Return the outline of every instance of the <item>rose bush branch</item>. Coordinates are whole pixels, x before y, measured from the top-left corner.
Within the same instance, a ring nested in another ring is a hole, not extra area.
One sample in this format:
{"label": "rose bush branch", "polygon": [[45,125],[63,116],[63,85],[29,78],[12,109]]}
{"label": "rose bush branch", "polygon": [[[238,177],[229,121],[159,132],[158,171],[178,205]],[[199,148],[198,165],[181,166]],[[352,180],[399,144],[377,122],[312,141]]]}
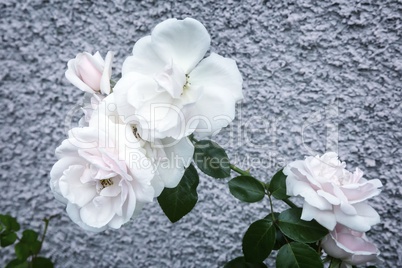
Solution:
{"label": "rose bush branch", "polygon": [[56,215],[43,219],[45,223],[44,229],[40,240],[39,235],[36,231],[29,229],[23,230],[21,238],[17,233],[20,229],[20,225],[15,218],[8,215],[0,215],[0,244],[2,248],[15,244],[14,248],[16,257],[7,264],[6,268],[18,267],[35,268],[52,268],[54,263],[48,258],[38,256],[42,248],[45,238],[50,220],[59,215]]}

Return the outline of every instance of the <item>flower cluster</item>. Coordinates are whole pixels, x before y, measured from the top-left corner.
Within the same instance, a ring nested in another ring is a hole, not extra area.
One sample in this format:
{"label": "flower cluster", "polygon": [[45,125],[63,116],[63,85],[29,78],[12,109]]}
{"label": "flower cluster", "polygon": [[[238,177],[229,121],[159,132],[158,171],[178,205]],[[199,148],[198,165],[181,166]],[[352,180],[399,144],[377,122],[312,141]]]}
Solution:
{"label": "flower cluster", "polygon": [[104,60],[98,52],[93,55],[85,52],[77,55],[75,59],[69,60],[66,77],[74,86],[90,95],[90,102],[83,105],[84,115],[77,126],[68,132],[68,138],[56,149],[57,161],[51,171],[50,186],[56,198],[67,205],[67,213],[73,221],[86,230],[101,231],[109,227],[118,228],[139,213],[144,205],[160,195],[164,188],[172,188],[178,185],[193,156],[194,146],[188,139],[188,135],[212,136],[230,123],[235,117],[235,103],[243,98],[242,91],[242,78],[235,61],[213,53],[205,57],[210,45],[210,37],[204,26],[196,20],[188,18],[183,20],[169,19],[157,25],[150,36],[143,37],[135,43],[132,54],[123,62],[121,78],[115,85],[111,84],[113,52],[108,52]]}
{"label": "flower cluster", "polygon": [[[86,230],[97,232],[109,228],[119,228],[139,213],[146,203],[153,202],[156,197],[163,211],[170,221],[175,222],[191,211],[197,202],[198,172],[193,163],[206,175],[219,179],[231,177],[233,171],[239,175],[228,181],[229,190],[232,195],[243,202],[259,202],[267,197],[270,204],[270,214],[252,223],[247,230],[242,241],[243,255],[227,263],[224,267],[266,267],[263,262],[273,250],[278,250],[276,257],[277,267],[324,267],[320,251],[325,250],[331,267],[338,268],[376,261],[379,251],[367,238],[365,233],[381,220],[378,213],[367,203],[368,199],[379,194],[382,183],[377,179],[366,181],[360,168],[351,173],[333,152],[292,162],[275,174],[268,183],[252,177],[250,170],[244,170],[232,164],[223,148],[206,138],[216,134],[234,119],[236,102],[242,99],[242,78],[235,61],[212,53],[205,57],[211,42],[208,32],[200,22],[189,18],[183,20],[169,19],[157,25],[149,36],[145,36],[136,42],[131,55],[123,62],[121,77],[117,82],[112,81],[112,64],[114,53],[108,52],[104,60],[99,53],[81,53],[68,62],[67,79],[88,96],[82,108],[83,114],[76,127],[70,129],[66,140],[56,149],[57,161],[51,171],[50,186],[56,198],[67,205],[67,213],[74,222]],[[272,198],[284,201],[290,208],[280,213],[274,210]],[[303,208],[300,208],[288,198],[298,196],[303,198]]]}
{"label": "flower cluster", "polygon": [[318,223],[327,228],[330,232],[323,240],[321,245],[329,255],[343,260],[346,265],[355,265],[375,260],[378,254],[377,248],[367,240],[364,232],[370,230],[371,226],[380,222],[380,218],[377,212],[368,204],[366,200],[380,193],[381,181],[377,179],[367,180],[363,178],[363,172],[358,168],[352,173],[345,169],[346,164],[338,159],[338,155],[331,151],[321,156],[311,157],[289,163],[283,171],[287,176],[286,183],[287,195],[292,196],[301,196],[304,200],[301,219],[308,221],[315,219]]}

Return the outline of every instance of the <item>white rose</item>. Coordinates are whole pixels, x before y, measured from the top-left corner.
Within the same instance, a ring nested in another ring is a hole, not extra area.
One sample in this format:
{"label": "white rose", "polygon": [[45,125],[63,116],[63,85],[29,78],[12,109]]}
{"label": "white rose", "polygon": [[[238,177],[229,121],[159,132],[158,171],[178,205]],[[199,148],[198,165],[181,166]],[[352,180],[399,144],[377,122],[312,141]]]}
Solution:
{"label": "white rose", "polygon": [[364,201],[380,193],[378,188],[383,185],[379,179],[369,180],[363,179],[363,172],[357,168],[353,174],[345,169],[345,163],[340,162],[336,153],[330,152],[320,157],[308,157],[304,160],[295,161],[290,163],[285,167],[284,172],[287,177],[286,182],[287,194],[291,196],[302,196],[304,199],[303,210],[301,219],[308,221],[314,219],[323,226],[330,230],[334,229],[337,223],[342,224],[356,231],[364,232],[369,230],[373,224],[380,223],[380,218],[377,212]]}
{"label": "white rose", "polygon": [[67,211],[72,220],[86,230],[95,231],[102,231],[108,227],[117,228],[139,213],[144,203],[151,202],[158,196],[165,187],[176,187],[190,163],[194,149],[187,137],[173,143],[168,139],[158,141],[158,146],[142,140],[134,128],[127,124],[123,124],[116,112],[113,93],[97,104],[97,109],[91,113],[87,127],[72,129],[69,133],[69,138],[62,143],[56,150],[56,154],[59,159],[52,168],[50,185],[57,199],[67,204]]}
{"label": "white rose", "polygon": [[[86,230],[95,231],[102,231],[107,227],[118,228],[132,217],[135,211],[140,210],[142,203],[153,202],[154,192],[151,182],[154,176],[152,163],[145,155],[141,148],[128,148],[121,144],[118,137],[114,137],[100,129],[92,127],[76,128],[69,131],[69,138],[62,143],[56,150],[56,154],[59,159],[53,167],[50,174],[51,178],[50,185],[57,199],[67,204],[67,211],[72,220]],[[124,154],[135,155],[141,166],[128,166],[125,161]],[[130,130],[116,125],[122,136],[132,134]],[[119,149],[125,147],[123,154]]]}
{"label": "white rose", "polygon": [[322,240],[321,245],[324,250],[327,254],[331,256],[342,260],[343,262],[341,267],[345,267],[350,268],[354,265],[364,264],[368,262],[373,262],[377,261],[377,256],[380,254],[376,246],[367,240],[365,233],[357,232],[350,229],[342,225],[338,224],[332,232],[331,232]]}
{"label": "white rose", "polygon": [[73,85],[82,90],[89,93],[96,93],[100,92],[104,94],[110,94],[110,89],[111,67],[113,56],[113,52],[109,51],[106,56],[105,61],[101,56],[99,52],[97,52],[93,55],[86,52],[81,53],[77,54],[76,58],[68,61],[68,68],[65,74],[66,77]]}
{"label": "white rose", "polygon": [[188,18],[183,20],[169,19],[157,25],[151,35],[140,39],[133,48],[133,55],[125,60],[122,70],[122,77],[114,87],[118,112],[124,116],[123,120],[127,123],[135,122],[138,126],[138,131],[143,138],[150,141],[171,137],[175,139],[180,139],[194,132],[204,136],[215,134],[233,120],[235,115],[235,103],[243,98],[242,89],[242,78],[234,60],[225,58],[214,53],[203,59],[210,45],[210,37],[204,26],[196,20]]}
{"label": "white rose", "polygon": [[[154,177],[151,182],[155,191],[155,197],[159,196],[164,188],[173,188],[177,186],[181,179],[186,169],[190,164],[194,153],[194,147],[191,141],[186,137],[176,140],[171,138],[159,139],[155,139],[152,143],[143,139],[139,133],[136,125],[131,125],[129,128],[136,139],[131,142],[126,140],[126,146],[138,147],[141,148],[154,167]],[[98,109],[93,113],[89,123],[92,126],[102,129],[110,129],[109,123],[119,125],[130,126],[122,121],[122,117],[117,112],[115,100],[115,93],[111,93],[98,105]],[[124,156],[128,165],[137,165],[136,154]]]}

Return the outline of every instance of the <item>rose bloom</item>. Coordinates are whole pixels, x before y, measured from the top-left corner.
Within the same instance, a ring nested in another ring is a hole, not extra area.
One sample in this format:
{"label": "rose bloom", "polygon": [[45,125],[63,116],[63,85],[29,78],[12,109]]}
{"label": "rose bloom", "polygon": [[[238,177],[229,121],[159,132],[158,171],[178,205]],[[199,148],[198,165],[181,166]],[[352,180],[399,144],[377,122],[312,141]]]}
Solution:
{"label": "rose bloom", "polygon": [[[194,151],[194,147],[191,141],[186,137],[176,140],[171,138],[159,139],[155,139],[152,143],[143,139],[139,133],[136,125],[128,124],[124,123],[121,116],[117,113],[115,98],[115,93],[111,93],[97,106],[97,110],[91,114],[89,125],[102,129],[107,129],[109,132],[114,130],[114,124],[121,126],[125,126],[130,132],[126,137],[125,146],[139,147],[150,161],[154,167],[154,177],[151,182],[154,188],[156,198],[162,192],[163,188],[173,188],[177,186],[184,174],[185,170],[191,163]],[[128,164],[137,164],[136,154],[127,154],[123,157]],[[134,134],[135,140],[131,139]]]}
{"label": "rose bloom", "polygon": [[[86,230],[93,231],[102,231],[108,227],[118,228],[139,213],[144,204],[152,201],[160,194],[164,187],[175,187],[179,182],[191,158],[194,148],[186,139],[178,142],[166,148],[162,147],[154,149],[149,143],[143,142],[130,125],[120,123],[119,118],[115,113],[114,97],[112,93],[98,104],[98,108],[92,114],[87,127],[75,128],[69,131],[69,136],[56,150],[56,154],[59,159],[52,168],[50,185],[57,199],[67,204],[67,212],[72,220]],[[173,157],[180,157],[187,160],[175,164]],[[164,166],[156,166],[161,159],[169,164]],[[161,145],[165,141],[160,141]]]}
{"label": "rose bloom", "polygon": [[364,264],[368,262],[373,262],[377,261],[377,257],[379,254],[379,252],[375,245],[368,241],[365,233],[357,232],[350,229],[342,225],[338,224],[332,232],[331,232],[322,240],[321,245],[324,250],[327,254],[331,256],[343,260],[341,267],[345,267],[350,268],[354,265]]}
{"label": "rose bloom", "polygon": [[380,218],[377,212],[364,201],[380,193],[378,188],[383,185],[379,179],[369,180],[363,179],[363,172],[357,168],[353,174],[345,169],[345,163],[339,161],[337,153],[329,152],[319,157],[308,157],[304,160],[300,160],[289,163],[284,170],[284,174],[288,176],[286,180],[287,194],[290,196],[300,196],[304,198],[303,210],[301,219],[308,221],[314,219],[323,226],[330,230],[334,229],[337,223],[342,224],[356,231],[365,232],[369,230],[373,224],[380,223]]}
{"label": "rose bloom", "polygon": [[105,61],[101,56],[99,52],[97,52],[93,55],[86,52],[80,53],[75,58],[68,61],[68,68],[65,74],[66,77],[73,85],[82,90],[89,93],[97,93],[110,94],[110,89],[111,67],[113,56],[113,52],[109,51],[106,56]]}
{"label": "rose bloom", "polygon": [[195,132],[203,136],[215,134],[233,120],[235,115],[235,103],[243,98],[242,89],[242,77],[234,60],[225,58],[212,52],[208,57],[204,57],[210,46],[210,37],[204,26],[196,20],[189,18],[183,20],[169,19],[157,25],[150,36],[144,37],[137,41],[133,49],[133,54],[124,61],[121,78],[114,88],[118,112],[124,116],[124,122],[138,121],[138,133],[146,140],[162,139],[168,137],[180,139]]}
{"label": "rose bloom", "polygon": [[93,127],[86,127],[82,128],[75,128],[69,131],[69,138],[62,143],[56,150],[56,155],[59,159],[53,167],[50,174],[51,178],[50,185],[57,199],[67,204],[67,212],[72,220],[86,230],[95,231],[102,231],[107,227],[118,228],[132,217],[135,211],[140,209],[143,203],[152,202],[154,195],[154,190],[151,184],[153,176],[153,168],[150,161],[141,150],[130,148],[128,153],[134,154],[143,163],[141,167],[135,166],[129,167],[119,153],[117,141],[101,130]]}

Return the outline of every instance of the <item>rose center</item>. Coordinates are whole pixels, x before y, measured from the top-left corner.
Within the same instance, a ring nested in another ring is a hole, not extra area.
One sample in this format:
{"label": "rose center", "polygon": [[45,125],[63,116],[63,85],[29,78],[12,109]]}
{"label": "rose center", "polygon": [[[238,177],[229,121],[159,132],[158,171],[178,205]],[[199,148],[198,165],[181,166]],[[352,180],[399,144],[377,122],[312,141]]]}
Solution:
{"label": "rose center", "polygon": [[112,186],[113,184],[113,182],[111,178],[107,178],[109,179],[104,179],[100,180],[100,183],[102,187],[100,190],[101,190],[109,186]]}
{"label": "rose center", "polygon": [[186,81],[183,87],[183,92],[189,88],[191,84],[190,84],[189,80],[190,76],[187,74],[185,74],[186,80]]}
{"label": "rose center", "polygon": [[166,65],[162,72],[154,76],[155,81],[156,81],[161,92],[165,91],[169,93],[173,98],[178,98],[182,95],[184,90],[188,89],[190,85],[189,80],[189,75],[184,73],[182,69],[171,61],[170,63]]}
{"label": "rose center", "polygon": [[141,139],[141,137],[139,133],[138,134],[138,130],[136,126],[132,126],[132,130],[134,135],[137,139]]}

